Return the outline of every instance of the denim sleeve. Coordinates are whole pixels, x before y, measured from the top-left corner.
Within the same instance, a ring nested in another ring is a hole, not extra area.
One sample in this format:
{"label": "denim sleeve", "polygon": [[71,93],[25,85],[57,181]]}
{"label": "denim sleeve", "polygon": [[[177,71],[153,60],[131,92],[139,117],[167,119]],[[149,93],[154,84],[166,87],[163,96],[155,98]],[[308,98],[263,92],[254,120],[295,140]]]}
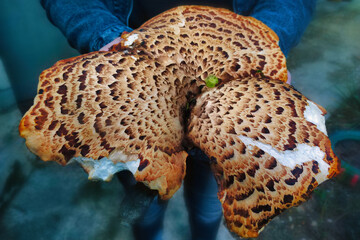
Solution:
{"label": "denim sleeve", "polygon": [[99,50],[102,47],[117,37],[124,31],[130,32],[132,30],[122,21],[113,14],[102,1],[98,0],[41,0],[41,3],[47,13],[48,17],[53,24],[59,28],[68,40],[72,47],[83,53]]}
{"label": "denim sleeve", "polygon": [[234,0],[234,11],[240,14],[249,15],[263,22],[269,27],[278,35],[280,48],[286,56],[293,47],[299,43],[301,37],[310,21],[315,10],[316,0]]}

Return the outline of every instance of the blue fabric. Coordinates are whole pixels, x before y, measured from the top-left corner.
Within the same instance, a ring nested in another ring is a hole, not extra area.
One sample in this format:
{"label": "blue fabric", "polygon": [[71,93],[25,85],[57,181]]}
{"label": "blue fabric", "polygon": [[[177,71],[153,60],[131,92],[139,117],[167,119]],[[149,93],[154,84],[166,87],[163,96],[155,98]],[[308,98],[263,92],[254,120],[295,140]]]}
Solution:
{"label": "blue fabric", "polygon": [[162,240],[163,225],[163,221],[168,202],[155,197],[155,198],[150,205],[141,218],[134,224],[133,229],[134,238],[137,240]]}
{"label": "blue fabric", "polygon": [[[298,44],[301,37],[309,23],[315,10],[316,0],[256,0],[258,1],[250,0],[238,0],[234,6],[235,12],[240,14],[249,15],[263,22],[275,32],[278,36],[280,41],[279,45],[286,57],[291,49]],[[245,13],[241,6],[251,3],[252,1],[253,3]]]}
{"label": "blue fabric", "polygon": [[[68,40],[71,46],[83,53],[99,50],[103,46],[110,42],[117,37],[124,31],[131,31],[129,24],[129,20],[131,12],[138,13],[141,6],[144,7],[145,0],[40,0],[47,13],[50,20],[61,30]],[[252,16],[263,22],[276,32],[280,40],[280,46],[285,55],[298,43],[314,12],[315,8],[316,0],[233,0],[233,11],[239,14]],[[160,10],[169,8],[178,5],[184,4],[184,0],[180,1],[165,1],[156,0],[146,5],[147,14],[138,14],[138,16],[153,17]],[[224,7],[229,7],[229,0],[225,1],[205,0],[186,0],[186,5],[192,2],[206,5],[221,6],[215,2],[224,3]]]}
{"label": "blue fabric", "polygon": [[68,40],[71,46],[83,53],[99,50],[103,46],[110,42],[117,37],[124,31],[132,31],[132,29],[127,26],[127,20],[131,9],[131,5],[130,1],[88,0],[41,0],[42,7],[44,7],[51,22],[59,28]]}
{"label": "blue fabric", "polygon": [[189,156],[187,164],[186,176],[184,182],[184,187],[185,199],[188,210],[191,230],[191,237],[195,240],[215,240],[222,217],[222,207],[217,195],[218,189],[217,183],[211,169],[209,159],[199,148],[194,148],[188,152]]}
{"label": "blue fabric", "polygon": [[[198,148],[194,148],[188,152],[189,156],[187,163],[186,176],[184,182],[184,193],[187,209],[188,209],[191,232],[191,239],[196,240],[215,240],[222,217],[222,209],[221,204],[217,196],[218,189],[216,181],[211,169],[208,157]],[[158,240],[162,239],[162,235],[164,214],[167,206],[167,201],[162,201],[157,198],[155,198],[150,205],[142,217],[134,226],[133,229],[134,235],[136,240]]]}

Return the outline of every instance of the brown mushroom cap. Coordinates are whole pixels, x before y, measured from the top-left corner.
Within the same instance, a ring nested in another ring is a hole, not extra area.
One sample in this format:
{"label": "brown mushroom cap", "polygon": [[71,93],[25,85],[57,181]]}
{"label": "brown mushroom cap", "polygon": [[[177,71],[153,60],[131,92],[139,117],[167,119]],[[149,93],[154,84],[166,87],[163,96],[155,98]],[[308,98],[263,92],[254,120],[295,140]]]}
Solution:
{"label": "brown mushroom cap", "polygon": [[286,81],[287,77],[286,60],[278,45],[278,36],[269,28],[257,19],[238,15],[226,9],[198,6],[181,6],[167,11],[149,20],[137,29],[130,33],[124,33],[121,37],[125,40],[117,45],[113,46],[112,50],[136,49],[136,51],[143,51],[154,57],[169,57],[182,64],[187,66],[187,71],[192,72],[193,78],[204,79],[210,74],[214,74],[224,82],[232,79],[253,76],[260,70],[265,76]]}
{"label": "brown mushroom cap", "polygon": [[195,145],[204,151],[211,160],[213,170],[219,185],[219,198],[222,203],[224,215],[229,229],[243,237],[257,237],[260,230],[273,218],[286,209],[298,205],[308,199],[315,187],[325,180],[339,173],[340,165],[338,160],[331,148],[331,143],[322,126],[311,118],[317,117],[321,119],[324,112],[305,97],[287,84],[277,80],[247,78],[233,81],[205,93],[198,97],[196,105],[192,110],[189,122],[187,135]]}
{"label": "brown mushroom cap", "polygon": [[[34,104],[21,121],[19,128],[21,136],[25,138],[28,148],[45,161],[53,160],[65,165],[74,157],[84,157],[96,160],[107,158],[114,163],[140,161],[134,177],[158,191],[162,199],[169,199],[180,186],[185,174],[186,153],[183,146],[185,136],[196,146],[200,147],[212,160],[214,170],[220,185],[219,196],[223,206],[225,217],[231,230],[245,237],[256,236],[258,231],[273,217],[284,209],[298,204],[306,198],[321,179],[329,178],[338,172],[339,162],[331,150],[328,138],[318,130],[318,126],[306,117],[306,98],[281,81],[287,81],[285,58],[277,44],[278,39],[274,32],[256,19],[237,15],[225,9],[195,6],[184,6],[167,11],[148,21],[140,28],[128,34],[123,34],[124,40],[109,52],[95,52],[58,62],[41,74]],[[325,178],[321,160],[300,162],[293,167],[267,149],[295,152],[301,144],[317,148],[325,154],[322,159],[329,167]],[[220,84],[213,90],[205,86],[205,78],[212,74],[219,78]],[[189,119],[184,119],[187,103],[192,99],[196,100]],[[240,182],[244,172],[246,180]],[[90,171],[89,166],[84,166],[86,171]]]}
{"label": "brown mushroom cap", "polygon": [[[19,127],[21,136],[26,138],[26,143],[29,149],[46,161],[53,160],[65,165],[71,158],[79,156],[96,159],[108,157],[114,162],[125,162],[140,159],[140,165],[135,176],[137,180],[145,183],[150,187],[157,190],[163,198],[169,198],[180,186],[185,173],[185,163],[187,155],[181,144],[184,136],[182,121],[181,109],[187,100],[184,91],[191,82],[185,73],[175,65],[166,65],[145,55],[133,55],[120,52],[96,52],[59,62],[41,74],[37,97],[33,106],[24,116]],[[184,83],[183,87],[176,86],[175,82]],[[120,153],[123,157],[117,158]]]}

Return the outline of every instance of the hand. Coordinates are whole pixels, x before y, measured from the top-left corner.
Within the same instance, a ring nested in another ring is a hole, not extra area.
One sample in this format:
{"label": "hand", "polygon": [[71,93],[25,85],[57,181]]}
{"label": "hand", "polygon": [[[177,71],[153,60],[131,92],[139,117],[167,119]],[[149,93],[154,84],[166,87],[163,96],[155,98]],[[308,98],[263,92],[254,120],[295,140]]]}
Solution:
{"label": "hand", "polygon": [[104,46],[100,49],[98,50],[101,51],[109,51],[109,50],[112,46],[121,42],[122,38],[121,37],[117,37],[119,38],[116,38],[112,41]]}

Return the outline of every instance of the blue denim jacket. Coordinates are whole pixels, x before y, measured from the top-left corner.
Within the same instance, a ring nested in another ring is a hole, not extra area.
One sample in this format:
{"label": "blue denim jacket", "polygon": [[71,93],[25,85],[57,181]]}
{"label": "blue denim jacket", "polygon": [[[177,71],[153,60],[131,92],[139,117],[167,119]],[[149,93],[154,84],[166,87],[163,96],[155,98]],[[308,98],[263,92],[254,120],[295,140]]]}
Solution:
{"label": "blue denim jacket", "polygon": [[[124,31],[130,32],[132,30],[129,26],[129,19],[134,6],[133,0],[41,0],[41,4],[45,9],[50,20],[55,25],[61,30],[68,40],[71,46],[83,53],[98,50],[105,45],[117,37]],[[315,9],[316,0],[233,0],[233,11],[241,15],[252,16],[263,22],[276,32],[280,40],[280,47],[286,56],[290,49],[296,45],[308,24]],[[172,6],[177,5],[182,5],[184,1],[164,1],[161,3],[162,9],[166,5]],[[157,4],[150,5],[155,9],[160,6]],[[206,4],[206,0],[201,2]]]}

